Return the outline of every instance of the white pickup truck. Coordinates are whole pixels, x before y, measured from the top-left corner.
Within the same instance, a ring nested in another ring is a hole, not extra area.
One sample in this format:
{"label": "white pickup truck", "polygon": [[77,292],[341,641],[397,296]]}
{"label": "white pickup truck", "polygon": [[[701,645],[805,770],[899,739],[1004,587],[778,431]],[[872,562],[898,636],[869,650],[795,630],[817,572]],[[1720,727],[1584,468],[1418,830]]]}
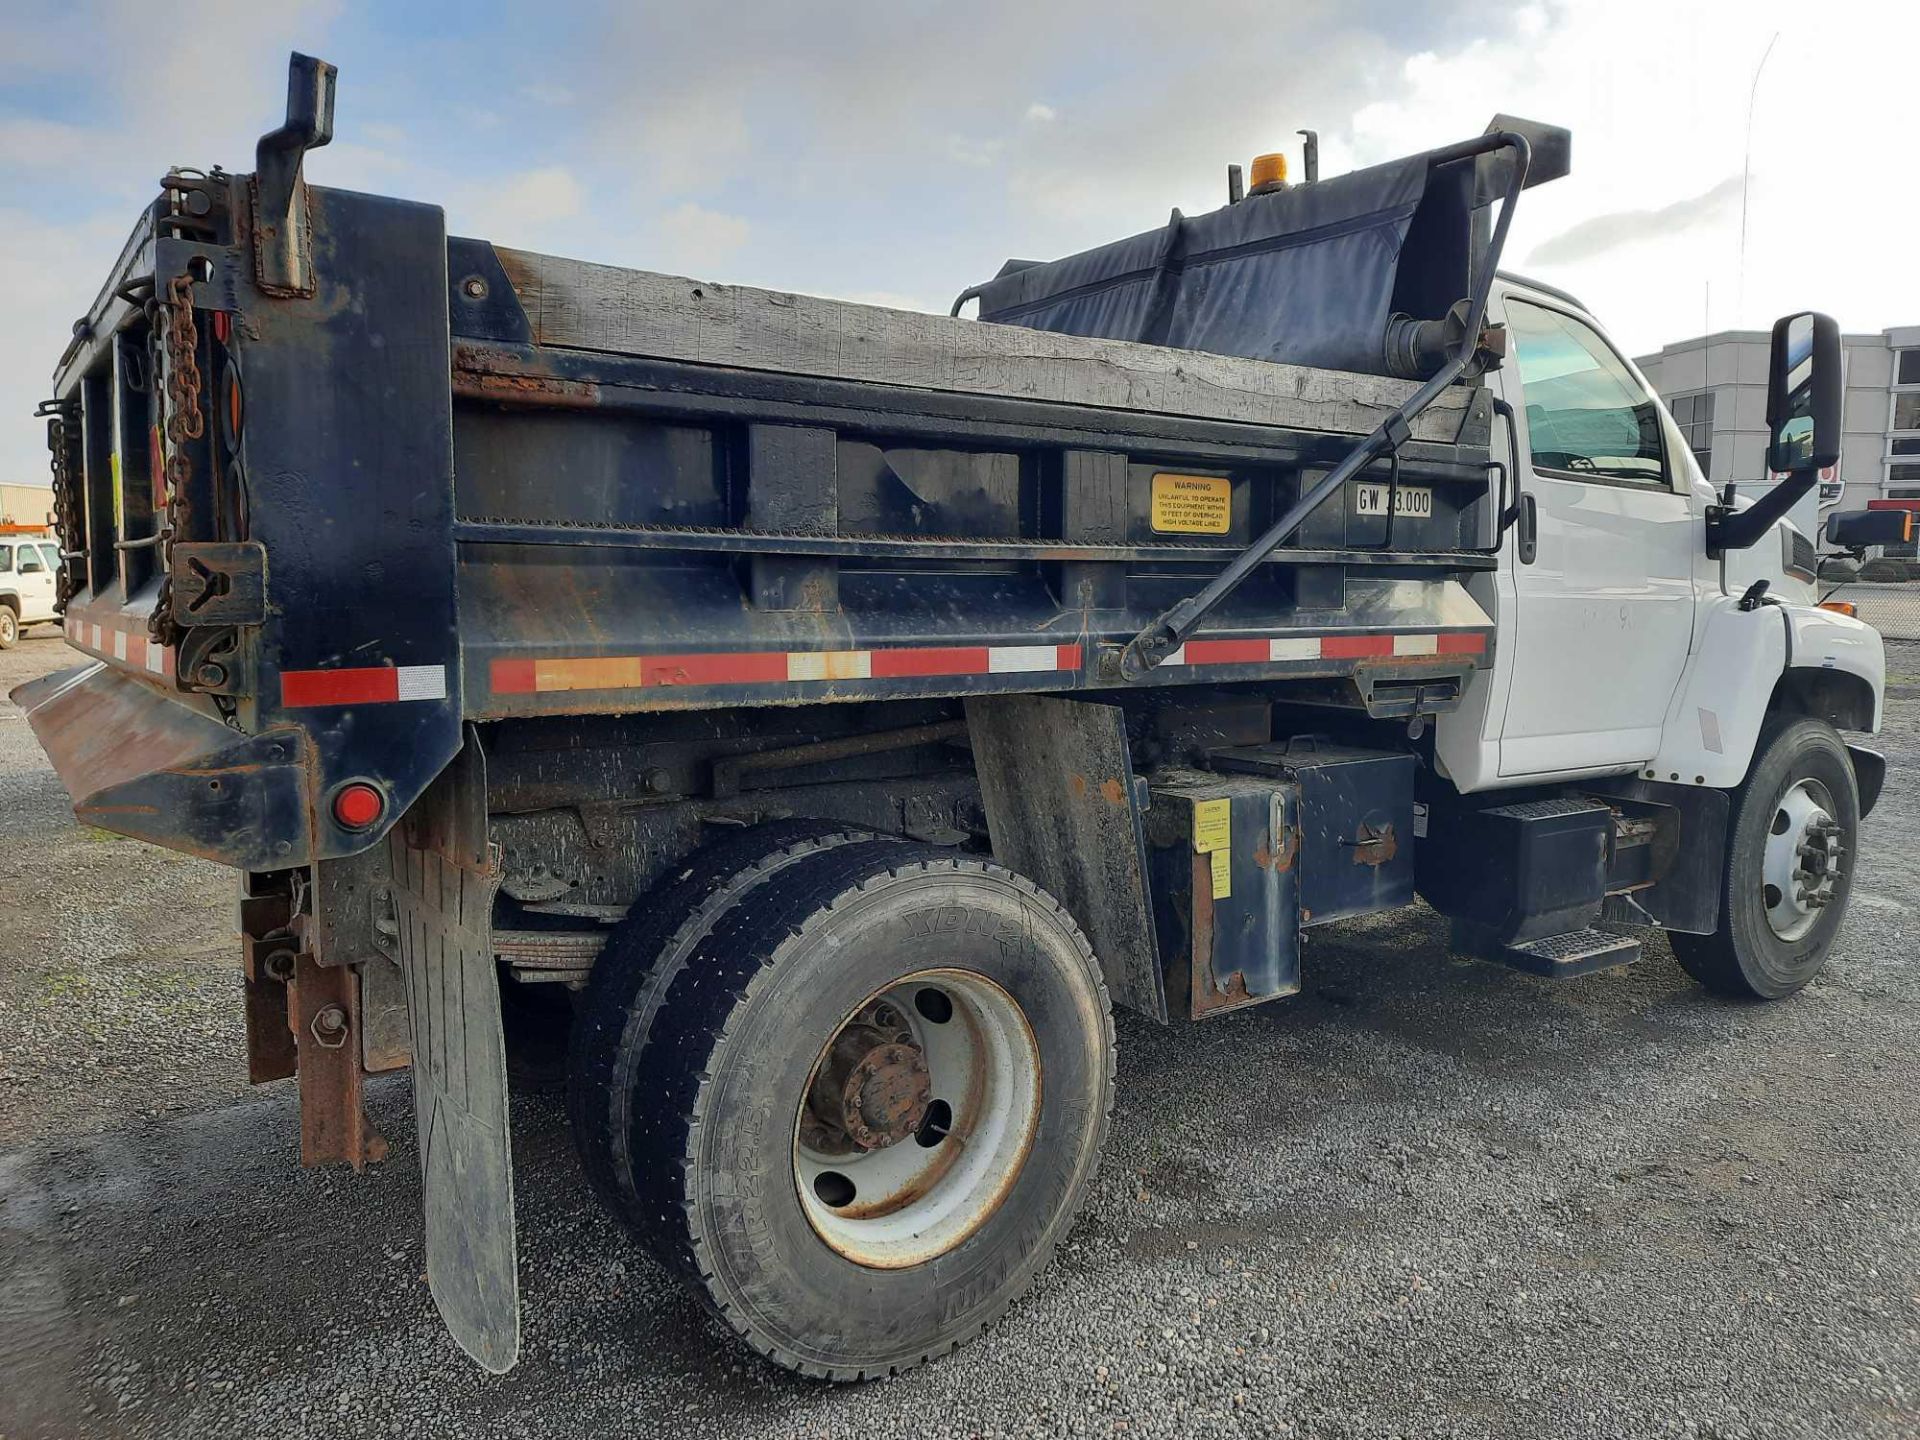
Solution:
{"label": "white pickup truck", "polygon": [[53,541],[0,533],[0,649],[12,648],[25,628],[35,624],[56,622],[56,577],[60,562],[58,545]]}

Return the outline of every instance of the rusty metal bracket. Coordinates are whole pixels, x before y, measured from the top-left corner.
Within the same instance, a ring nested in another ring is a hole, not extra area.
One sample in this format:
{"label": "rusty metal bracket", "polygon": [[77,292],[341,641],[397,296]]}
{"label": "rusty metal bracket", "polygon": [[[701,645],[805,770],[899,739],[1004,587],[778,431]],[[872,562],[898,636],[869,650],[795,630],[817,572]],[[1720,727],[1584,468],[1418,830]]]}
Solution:
{"label": "rusty metal bracket", "polygon": [[292,979],[298,940],[292,929],[296,903],[288,872],[242,873],[239,914],[242,948],[249,1083],[257,1085],[294,1075],[298,1061],[289,1016],[288,984]]}
{"label": "rusty metal bracket", "polygon": [[226,625],[258,625],[266,618],[266,551],[257,541],[177,543],[171,547],[174,620],[183,627]]}
{"label": "rusty metal bracket", "polygon": [[305,152],[331,142],[337,70],[332,64],[295,52],[290,59],[285,123],[259,138],[256,149],[256,170],[252,184],[252,234],[256,283],[264,293],[284,297],[311,297],[315,288],[310,241],[311,227],[307,189],[302,169]]}
{"label": "rusty metal bracket", "polygon": [[349,969],[319,966],[304,952],[295,956],[289,1015],[298,1057],[302,1164],[309,1166],[344,1163],[358,1171],[387,1155],[386,1142],[365,1114],[359,1033],[359,988],[357,976]]}

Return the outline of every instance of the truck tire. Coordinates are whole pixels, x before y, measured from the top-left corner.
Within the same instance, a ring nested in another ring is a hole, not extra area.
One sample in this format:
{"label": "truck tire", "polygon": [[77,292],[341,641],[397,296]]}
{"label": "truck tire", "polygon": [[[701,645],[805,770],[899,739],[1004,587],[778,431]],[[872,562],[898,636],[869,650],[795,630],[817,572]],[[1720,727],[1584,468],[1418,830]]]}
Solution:
{"label": "truck tire", "polygon": [[650,1250],[752,1348],[781,1366],[819,1379],[852,1380],[895,1374],[974,1339],[1026,1290],[1070,1225],[1098,1167],[1113,1097],[1114,1035],[1106,987],[1089,945],[1063,907],[1031,882],[981,858],[883,839],[810,854],[786,867],[710,930],[671,987],[649,1039],[627,1074],[659,1124],[634,1137],[631,1183],[641,1202]]}
{"label": "truck tire", "polygon": [[1844,913],[1857,846],[1859,808],[1856,778],[1840,735],[1823,720],[1776,714],[1764,724],[1747,779],[1734,792],[1723,873],[1719,929],[1708,935],[1670,933],[1671,946],[1684,971],[1712,991],[1733,997],[1778,999],[1799,991],[1822,970]]}
{"label": "truck tire", "polygon": [[0,604],[0,650],[12,649],[18,640],[20,631],[18,616],[9,604]]}
{"label": "truck tire", "polygon": [[634,1089],[632,1068],[644,1048],[667,987],[678,977],[694,948],[728,907],[800,856],[874,836],[871,831],[827,821],[792,818],[740,830],[698,850],[636,901],[597,959],[577,1008],[569,1049],[566,1086],[569,1123],[579,1158],[595,1193],[612,1213],[637,1232],[640,1222],[632,1189],[615,1178],[633,1173],[628,1151],[635,1125],[647,1125],[650,1116],[630,1113]]}

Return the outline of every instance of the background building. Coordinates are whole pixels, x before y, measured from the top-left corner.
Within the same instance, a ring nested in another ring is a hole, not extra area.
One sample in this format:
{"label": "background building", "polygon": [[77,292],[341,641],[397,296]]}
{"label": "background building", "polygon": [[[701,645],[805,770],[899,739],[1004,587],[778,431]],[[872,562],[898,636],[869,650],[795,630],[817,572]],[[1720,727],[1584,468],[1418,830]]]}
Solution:
{"label": "background building", "polygon": [[52,508],[52,490],[46,485],[0,484],[0,524],[44,525]]}
{"label": "background building", "polygon": [[[1674,343],[1635,361],[1669,408],[1708,478],[1718,488],[1733,480],[1742,494],[1752,496],[1767,488],[1765,408],[1770,335],[1761,331],[1727,331]],[[1820,486],[1819,509],[1858,509],[1877,498],[1920,498],[1920,326],[1906,326],[1871,334],[1843,335],[1845,379],[1843,449],[1836,475]]]}

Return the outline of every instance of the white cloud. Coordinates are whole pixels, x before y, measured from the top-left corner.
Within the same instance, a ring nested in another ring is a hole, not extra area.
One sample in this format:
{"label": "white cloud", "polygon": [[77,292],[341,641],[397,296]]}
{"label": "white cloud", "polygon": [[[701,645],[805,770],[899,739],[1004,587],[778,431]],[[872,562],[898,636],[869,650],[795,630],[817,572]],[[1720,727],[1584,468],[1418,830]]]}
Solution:
{"label": "white cloud", "polygon": [[495,208],[506,212],[535,214],[547,219],[565,219],[580,214],[586,193],[580,181],[565,167],[545,167],[510,176],[493,187]]}
{"label": "white cloud", "polygon": [[[1606,6],[1558,3],[1542,7],[1510,38],[1417,55],[1405,61],[1390,99],[1363,108],[1344,131],[1329,131],[1325,170],[1381,160],[1477,130],[1496,109],[1571,127],[1574,137],[1572,174],[1522,196],[1506,264],[1523,259],[1588,302],[1626,348],[1639,354],[1711,328],[1763,328],[1778,314],[1810,306],[1832,312],[1847,329],[1870,330],[1920,321],[1920,271],[1912,265],[1913,236],[1920,232],[1920,197],[1895,164],[1908,121],[1911,57],[1920,47],[1920,7],[1826,0],[1817,16],[1784,0],[1713,0],[1679,7],[1666,0],[1615,0]],[[1755,67],[1776,28],[1782,36],[1761,81],[1755,102],[1746,250],[1741,256],[1740,194],[1749,90]],[[1568,245],[1568,238],[1611,231],[1611,245]]]}
{"label": "white cloud", "polygon": [[453,181],[443,177],[422,178],[419,197],[444,199],[449,233],[476,236],[513,247],[547,251],[563,251],[587,207],[588,191],[578,177],[565,166],[550,166],[513,173],[490,182]]}
{"label": "white cloud", "polygon": [[828,289],[813,292],[853,303],[891,309],[944,315],[948,313],[951,300],[940,300],[929,296],[882,290],[855,290],[842,292]]}
{"label": "white cloud", "polygon": [[101,216],[75,223],[50,223],[30,211],[0,207],[0,274],[13,277],[0,330],[9,338],[0,347],[0,478],[9,483],[46,483],[49,475],[43,422],[30,418],[36,402],[51,395],[50,375],[70,336],[72,324],[92,303],[131,228],[132,216]]}
{"label": "white cloud", "polygon": [[1659,244],[1691,231],[1720,225],[1738,213],[1743,185],[1742,176],[1736,174],[1724,179],[1705,192],[1656,207],[1638,207],[1590,216],[1535,247],[1524,262],[1530,267],[1575,264],[1605,256],[1621,248]]}
{"label": "white cloud", "polygon": [[656,226],[660,257],[657,267],[677,272],[711,275],[746,243],[752,226],[745,219],[686,202],[661,217]]}
{"label": "white cloud", "polygon": [[1055,108],[1043,102],[1035,101],[1027,107],[1024,118],[1029,122],[1042,123],[1049,123],[1055,121],[1058,117],[1058,113]]}
{"label": "white cloud", "polygon": [[0,166],[34,170],[67,170],[88,160],[93,134],[79,126],[27,116],[0,116]]}
{"label": "white cloud", "polygon": [[1006,148],[1006,141],[999,139],[977,139],[956,135],[947,137],[945,148],[948,158],[959,164],[974,168],[989,168],[998,161]]}

